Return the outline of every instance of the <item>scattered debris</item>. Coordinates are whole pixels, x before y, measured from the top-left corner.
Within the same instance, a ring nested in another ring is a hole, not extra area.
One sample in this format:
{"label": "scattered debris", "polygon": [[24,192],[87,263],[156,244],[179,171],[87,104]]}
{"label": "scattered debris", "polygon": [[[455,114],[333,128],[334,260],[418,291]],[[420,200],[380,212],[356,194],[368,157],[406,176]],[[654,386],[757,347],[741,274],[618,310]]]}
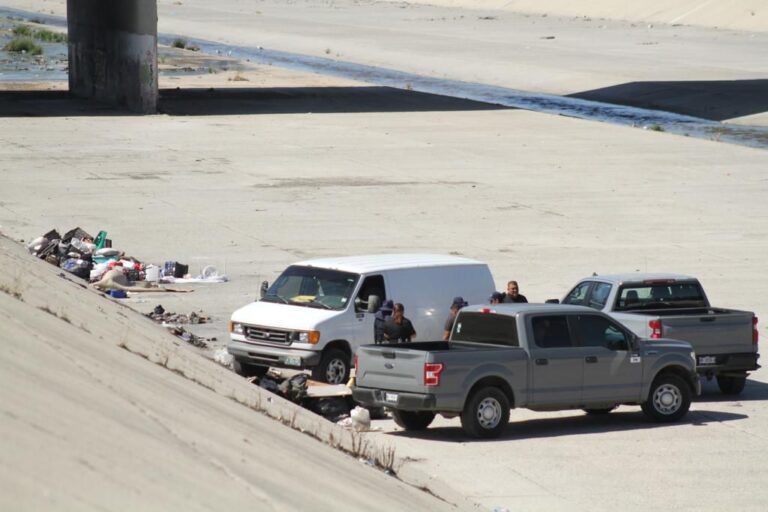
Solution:
{"label": "scattered debris", "polygon": [[157,305],[151,313],[144,314],[149,318],[158,323],[189,324],[199,324],[208,323],[211,321],[210,316],[205,313],[201,310],[197,312],[192,311],[189,315],[184,314],[174,313],[166,311],[161,305]]}

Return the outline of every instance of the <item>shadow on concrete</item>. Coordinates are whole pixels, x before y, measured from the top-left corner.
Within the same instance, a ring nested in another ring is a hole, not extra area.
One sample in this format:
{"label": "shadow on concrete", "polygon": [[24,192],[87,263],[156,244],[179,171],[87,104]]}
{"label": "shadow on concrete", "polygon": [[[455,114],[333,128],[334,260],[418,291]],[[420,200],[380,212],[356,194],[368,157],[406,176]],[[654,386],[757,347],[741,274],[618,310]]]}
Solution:
{"label": "shadow on concrete", "polygon": [[676,423],[656,423],[651,421],[640,411],[615,412],[604,415],[588,415],[574,411],[574,416],[570,417],[547,418],[522,421],[515,421],[514,409],[511,413],[510,422],[503,434],[498,439],[480,440],[468,438],[458,424],[454,426],[431,427],[422,431],[400,431],[388,433],[388,435],[443,442],[477,442],[520,441],[536,438],[544,438],[650,429],[667,428],[682,424],[705,426],[709,424],[745,419],[747,415],[716,411],[690,411],[684,419]]}
{"label": "shadow on concrete", "polygon": [[708,381],[702,378],[702,394],[698,397],[694,399],[694,402],[736,402],[749,401],[768,400],[768,384],[748,378],[746,384],[744,391],[738,395],[725,395],[719,389],[715,379]]}
{"label": "shadow on concrete", "polygon": [[768,79],[754,79],[752,80],[711,81],[632,82],[573,94],[570,97],[613,104],[623,105],[682,114],[715,121],[721,121],[761,113],[768,111]]}
{"label": "shadow on concrete", "polygon": [[[385,87],[289,87],[283,88],[214,88],[160,89],[160,113],[172,116],[240,115],[272,114],[323,113],[421,112],[432,111],[467,111],[509,109],[498,105],[431,94]],[[0,117],[130,116],[134,114],[103,103],[71,97],[67,91],[0,91]]]}

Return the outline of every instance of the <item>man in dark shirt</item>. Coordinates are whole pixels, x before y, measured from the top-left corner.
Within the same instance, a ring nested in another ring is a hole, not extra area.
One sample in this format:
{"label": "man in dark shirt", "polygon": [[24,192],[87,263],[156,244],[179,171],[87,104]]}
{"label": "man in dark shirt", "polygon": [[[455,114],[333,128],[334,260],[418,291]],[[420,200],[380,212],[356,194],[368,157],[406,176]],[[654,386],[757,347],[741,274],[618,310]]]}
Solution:
{"label": "man in dark shirt", "polygon": [[519,293],[519,287],[517,281],[512,280],[508,282],[507,291],[502,302],[505,303],[526,303],[528,302],[527,298]]}
{"label": "man in dark shirt", "polygon": [[392,316],[384,323],[384,343],[404,343],[409,342],[416,336],[416,332],[410,320],[404,317],[404,306],[400,303],[395,303],[393,309]]}
{"label": "man in dark shirt", "polygon": [[448,340],[450,336],[450,333],[453,327],[454,321],[460,309],[468,305],[468,303],[460,296],[454,297],[454,298],[450,307],[450,315],[446,320],[444,325],[444,329],[443,340]]}
{"label": "man in dark shirt", "polygon": [[384,342],[384,326],[387,319],[391,316],[393,309],[393,300],[387,300],[375,315],[374,320],[374,341],[376,344],[380,344]]}

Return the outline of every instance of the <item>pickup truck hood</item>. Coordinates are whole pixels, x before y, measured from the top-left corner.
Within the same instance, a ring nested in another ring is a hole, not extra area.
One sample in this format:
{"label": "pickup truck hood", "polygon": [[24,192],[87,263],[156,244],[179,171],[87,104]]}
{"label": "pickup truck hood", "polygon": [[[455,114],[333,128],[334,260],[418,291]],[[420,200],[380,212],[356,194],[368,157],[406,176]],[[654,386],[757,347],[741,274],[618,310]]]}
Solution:
{"label": "pickup truck hood", "polygon": [[235,311],[231,316],[231,320],[239,323],[292,330],[314,330],[322,323],[342,313],[342,311],[328,310],[316,308],[269,302],[258,301],[249,304]]}

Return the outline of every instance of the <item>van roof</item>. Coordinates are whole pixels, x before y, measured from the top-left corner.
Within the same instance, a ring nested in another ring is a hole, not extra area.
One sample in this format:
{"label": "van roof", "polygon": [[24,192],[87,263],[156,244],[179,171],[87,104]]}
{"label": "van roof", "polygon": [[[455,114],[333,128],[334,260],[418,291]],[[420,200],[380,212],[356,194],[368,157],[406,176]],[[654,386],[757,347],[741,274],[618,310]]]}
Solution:
{"label": "van roof", "polygon": [[359,273],[366,273],[379,271],[423,267],[457,266],[466,265],[486,265],[479,261],[455,256],[431,254],[379,254],[377,255],[368,255],[322,258],[307,260],[295,263],[297,265],[310,266]]}

